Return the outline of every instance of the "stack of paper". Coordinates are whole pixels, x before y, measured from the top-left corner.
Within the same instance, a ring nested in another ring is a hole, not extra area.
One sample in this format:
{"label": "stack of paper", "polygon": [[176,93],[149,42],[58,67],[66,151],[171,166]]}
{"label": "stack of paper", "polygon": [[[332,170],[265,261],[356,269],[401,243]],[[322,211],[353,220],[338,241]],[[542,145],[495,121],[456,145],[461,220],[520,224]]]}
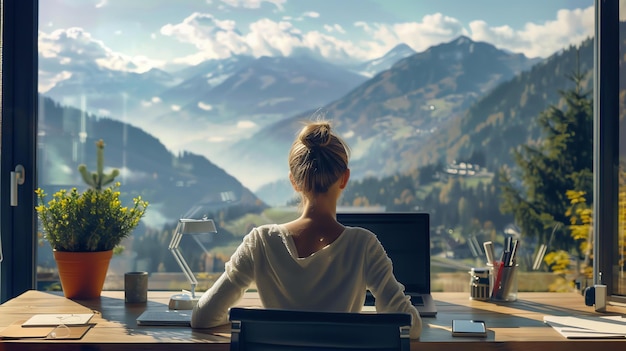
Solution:
{"label": "stack of paper", "polygon": [[84,313],[80,314],[38,314],[34,315],[21,325],[25,327],[57,326],[62,324],[67,326],[82,325],[86,325],[94,315],[93,313]]}
{"label": "stack of paper", "polygon": [[551,326],[558,332],[565,337],[569,339],[596,338],[626,338],[626,319],[621,316],[604,316],[600,317],[590,316],[544,316],[544,322]]}

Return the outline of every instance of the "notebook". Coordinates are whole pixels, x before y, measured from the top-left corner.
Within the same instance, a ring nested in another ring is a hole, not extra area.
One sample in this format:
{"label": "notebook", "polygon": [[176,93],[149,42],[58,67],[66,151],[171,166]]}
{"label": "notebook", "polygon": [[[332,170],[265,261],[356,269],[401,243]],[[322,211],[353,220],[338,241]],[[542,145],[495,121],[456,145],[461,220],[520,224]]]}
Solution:
{"label": "notebook", "polygon": [[[423,317],[434,317],[438,312],[431,294],[430,267],[430,229],[428,213],[406,212],[382,212],[378,213],[360,212],[358,213],[337,213],[337,220],[345,226],[366,228],[376,234],[392,262],[395,277],[405,288],[405,292],[411,299],[412,303]],[[374,305],[374,298],[368,290],[365,305]]]}
{"label": "notebook", "polygon": [[155,310],[149,310],[143,312],[136,320],[138,326],[190,326],[192,310],[163,310],[159,311]]}

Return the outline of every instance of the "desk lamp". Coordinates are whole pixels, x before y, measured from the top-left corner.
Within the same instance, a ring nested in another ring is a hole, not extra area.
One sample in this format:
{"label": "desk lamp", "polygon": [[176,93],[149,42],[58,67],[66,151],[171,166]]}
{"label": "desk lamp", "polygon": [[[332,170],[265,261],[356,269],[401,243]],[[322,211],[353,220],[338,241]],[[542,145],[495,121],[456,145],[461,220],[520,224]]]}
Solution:
{"label": "desk lamp", "polygon": [[183,290],[183,293],[174,295],[170,298],[169,305],[169,309],[180,310],[188,310],[193,309],[199,298],[195,294],[195,289],[198,283],[192,271],[183,256],[179,248],[179,245],[184,235],[191,234],[213,234],[218,232],[212,219],[202,218],[204,219],[179,219],[179,221],[169,245],[169,248],[184,274],[190,283],[191,287],[190,291]]}

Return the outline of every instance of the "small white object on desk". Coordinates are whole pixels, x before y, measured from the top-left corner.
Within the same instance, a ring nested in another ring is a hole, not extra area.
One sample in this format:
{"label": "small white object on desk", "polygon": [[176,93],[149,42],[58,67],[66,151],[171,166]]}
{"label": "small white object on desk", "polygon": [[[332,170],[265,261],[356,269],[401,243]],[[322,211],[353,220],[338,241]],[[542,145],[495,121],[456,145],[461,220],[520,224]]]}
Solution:
{"label": "small white object on desk", "polygon": [[193,296],[189,291],[183,291],[182,293],[171,296],[169,302],[168,306],[170,310],[192,310],[199,300],[199,296]]}

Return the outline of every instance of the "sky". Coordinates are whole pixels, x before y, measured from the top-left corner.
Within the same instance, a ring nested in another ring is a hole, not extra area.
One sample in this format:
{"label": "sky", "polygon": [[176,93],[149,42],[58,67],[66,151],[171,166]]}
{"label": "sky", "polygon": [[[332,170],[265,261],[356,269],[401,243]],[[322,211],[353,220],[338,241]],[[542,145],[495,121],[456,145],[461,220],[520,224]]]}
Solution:
{"label": "sky", "polygon": [[64,67],[83,62],[111,69],[141,73],[156,68],[173,71],[211,59],[220,59],[240,54],[258,56],[286,56],[305,51],[341,63],[370,60],[380,57],[400,43],[405,43],[418,52],[464,35],[476,41],[486,41],[500,48],[534,57],[546,57],[565,47],[578,44],[594,34],[594,0],[536,0],[514,1],[488,0],[202,0],[42,0],[39,5],[40,92],[44,92],[60,80],[67,79],[70,74]]}

